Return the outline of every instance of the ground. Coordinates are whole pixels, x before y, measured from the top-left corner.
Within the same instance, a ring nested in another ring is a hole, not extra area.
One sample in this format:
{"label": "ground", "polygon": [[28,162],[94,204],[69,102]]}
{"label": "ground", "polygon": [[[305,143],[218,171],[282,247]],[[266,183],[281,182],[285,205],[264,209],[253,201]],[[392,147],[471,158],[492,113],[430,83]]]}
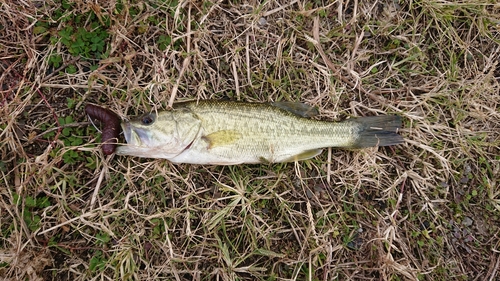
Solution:
{"label": "ground", "polygon": [[[7,280],[494,280],[500,279],[500,191],[498,187],[500,167],[500,5],[495,1],[380,0],[358,1],[185,1],[181,0],[127,1],[5,1],[0,2],[0,275]],[[319,109],[319,119],[337,121],[356,116],[395,114],[403,116],[405,144],[392,147],[357,150],[328,150],[314,159],[293,163],[228,166],[174,165],[167,161],[103,154],[100,148],[100,134],[84,113],[85,104],[103,105],[125,118],[146,112],[170,108],[173,102],[199,99],[227,99],[255,102],[288,101],[303,102]]]}

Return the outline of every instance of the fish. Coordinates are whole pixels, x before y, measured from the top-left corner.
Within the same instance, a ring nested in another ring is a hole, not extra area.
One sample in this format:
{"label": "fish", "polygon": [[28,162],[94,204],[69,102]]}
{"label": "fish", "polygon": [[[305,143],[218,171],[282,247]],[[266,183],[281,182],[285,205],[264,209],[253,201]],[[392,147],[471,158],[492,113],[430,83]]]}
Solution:
{"label": "fish", "polygon": [[205,164],[210,165],[228,165],[289,162],[305,160],[319,155],[323,149],[328,147],[354,149],[379,146],[391,146],[403,143],[404,139],[398,132],[402,124],[401,116],[389,115],[349,118],[341,122],[324,121],[311,118],[319,113],[315,108],[302,103],[292,102],[257,103],[220,100],[201,100],[176,103],[168,110],[148,113],[136,118],[120,123],[127,143],[116,148],[116,154],[150,158],[162,158],[174,163]]}

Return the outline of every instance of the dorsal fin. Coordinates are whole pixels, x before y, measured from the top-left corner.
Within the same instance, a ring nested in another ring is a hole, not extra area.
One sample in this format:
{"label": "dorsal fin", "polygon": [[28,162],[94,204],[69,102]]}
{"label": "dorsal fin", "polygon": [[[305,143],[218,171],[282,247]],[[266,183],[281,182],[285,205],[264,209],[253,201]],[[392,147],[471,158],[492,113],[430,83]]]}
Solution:
{"label": "dorsal fin", "polygon": [[319,114],[319,112],[316,108],[303,103],[297,102],[290,102],[282,101],[280,102],[272,102],[271,105],[290,112],[299,116],[304,117],[313,117]]}

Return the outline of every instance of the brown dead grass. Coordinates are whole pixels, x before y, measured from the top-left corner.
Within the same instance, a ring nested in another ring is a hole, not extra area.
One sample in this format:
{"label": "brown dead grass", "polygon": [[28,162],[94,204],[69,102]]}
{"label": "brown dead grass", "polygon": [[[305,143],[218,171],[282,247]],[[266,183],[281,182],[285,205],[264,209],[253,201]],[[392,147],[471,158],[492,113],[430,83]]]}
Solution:
{"label": "brown dead grass", "polygon": [[[500,35],[500,6],[484,1],[447,2],[427,0],[398,4],[392,1],[278,2],[212,3],[182,1],[176,5],[161,2],[71,2],[71,8],[56,2],[28,2],[8,0],[0,3],[0,173],[0,275],[9,280],[87,280],[91,279],[196,280],[497,280],[499,275],[500,149]],[[329,150],[316,159],[299,163],[221,167],[170,164],[166,161],[102,155],[97,145],[100,136],[88,123],[82,107],[87,103],[103,104],[124,117],[167,107],[176,100],[224,98],[248,101],[300,101],[319,107],[323,119],[336,120],[347,117],[390,113],[405,116],[404,146],[356,151]],[[93,13],[102,25],[109,18],[106,59],[71,55],[58,34],[67,26],[90,28],[88,18],[77,21],[77,15]],[[171,36],[171,43],[160,50],[160,36]],[[53,55],[61,55],[62,63],[56,67],[48,62]],[[69,152],[76,152],[76,162],[66,159]],[[58,19],[62,11],[68,20]],[[36,29],[46,23],[47,30]]]}

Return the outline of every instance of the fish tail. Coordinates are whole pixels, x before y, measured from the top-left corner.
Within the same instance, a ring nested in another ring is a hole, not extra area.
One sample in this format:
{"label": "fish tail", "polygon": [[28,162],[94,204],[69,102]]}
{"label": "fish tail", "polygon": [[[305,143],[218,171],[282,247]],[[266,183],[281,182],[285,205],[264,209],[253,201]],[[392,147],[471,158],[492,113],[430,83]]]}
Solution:
{"label": "fish tail", "polygon": [[402,125],[402,120],[401,116],[391,115],[383,116],[360,117],[352,120],[357,124],[359,129],[358,134],[359,134],[353,146],[355,148],[360,148],[380,146],[388,146],[400,144],[404,142],[403,137],[397,133]]}

